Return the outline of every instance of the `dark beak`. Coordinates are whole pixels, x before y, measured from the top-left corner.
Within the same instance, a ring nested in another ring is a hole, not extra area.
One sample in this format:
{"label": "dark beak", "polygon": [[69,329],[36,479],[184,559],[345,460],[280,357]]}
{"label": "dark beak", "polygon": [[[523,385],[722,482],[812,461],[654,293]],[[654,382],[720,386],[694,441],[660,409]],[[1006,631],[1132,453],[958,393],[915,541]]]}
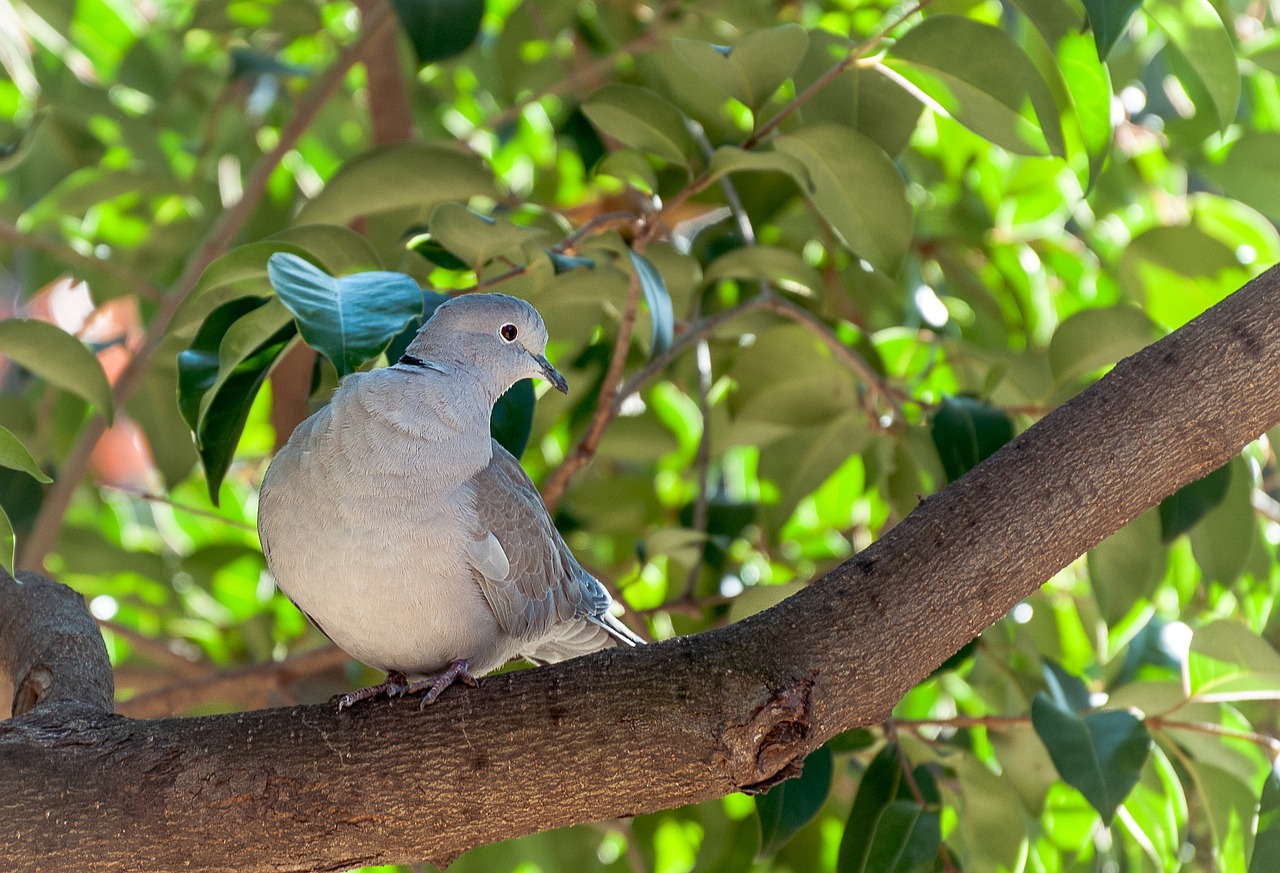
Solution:
{"label": "dark beak", "polygon": [[568,391],[568,385],[565,379],[549,362],[544,355],[533,355],[534,360],[536,361],[543,376],[559,391],[565,395]]}

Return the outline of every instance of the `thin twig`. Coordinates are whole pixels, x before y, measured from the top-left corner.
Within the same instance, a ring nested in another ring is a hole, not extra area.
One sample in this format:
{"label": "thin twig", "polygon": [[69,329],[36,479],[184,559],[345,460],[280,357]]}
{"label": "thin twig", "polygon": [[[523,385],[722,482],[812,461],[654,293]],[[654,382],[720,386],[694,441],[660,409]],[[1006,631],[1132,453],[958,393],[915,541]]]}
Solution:
{"label": "thin twig", "polygon": [[256,533],[255,525],[229,518],[212,511],[175,502],[166,496],[139,489],[134,489],[116,485],[102,485],[106,490],[115,491],[141,500],[165,505],[179,512],[216,521],[229,526]]}
{"label": "thin twig", "polygon": [[[137,389],[177,310],[197,285],[205,268],[228,249],[256,208],[276,167],[294,146],[335,91],[341,86],[350,67],[360,58],[367,43],[392,24],[394,18],[388,1],[369,17],[361,34],[300,100],[296,113],[281,130],[277,146],[257,162],[245,183],[241,200],[219,216],[159,307],[142,344],[114,384],[113,401],[119,408]],[[18,565],[39,568],[56,541],[75,490],[86,473],[93,450],[107,427],[102,413],[95,415],[84,427],[60,469],[58,477],[46,493],[36,519],[20,553]]]}
{"label": "thin twig", "polygon": [[163,292],[143,276],[110,261],[83,254],[66,244],[24,232],[10,222],[0,219],[0,239],[13,243],[16,247],[43,251],[71,266],[78,266],[109,275],[135,288],[143,298],[154,301],[163,298]]}
{"label": "thin twig", "polygon": [[[638,271],[632,270],[628,288],[628,296],[615,340],[613,352],[602,383],[595,412],[584,434],[570,454],[550,476],[542,490],[544,501],[549,511],[553,512],[573,476],[593,458],[606,428],[616,415],[620,404],[620,387],[623,370],[630,348],[642,290]],[[637,239],[635,248],[638,254],[643,251],[643,242]]]}
{"label": "thin twig", "polygon": [[704,565],[705,554],[709,539],[709,510],[708,505],[709,489],[711,425],[708,396],[711,389],[711,363],[709,346],[704,338],[697,342],[695,359],[698,373],[697,398],[702,427],[695,455],[695,465],[698,487],[691,528],[707,537],[707,541],[699,543],[694,561],[690,568],[682,597],[686,601],[693,601],[696,586]]}
{"label": "thin twig", "polygon": [[112,620],[99,619],[98,624],[100,628],[127,641],[131,647],[149,659],[167,667],[170,671],[188,679],[207,674],[209,667],[207,662],[190,658],[174,650],[169,642],[146,635],[132,628]]}

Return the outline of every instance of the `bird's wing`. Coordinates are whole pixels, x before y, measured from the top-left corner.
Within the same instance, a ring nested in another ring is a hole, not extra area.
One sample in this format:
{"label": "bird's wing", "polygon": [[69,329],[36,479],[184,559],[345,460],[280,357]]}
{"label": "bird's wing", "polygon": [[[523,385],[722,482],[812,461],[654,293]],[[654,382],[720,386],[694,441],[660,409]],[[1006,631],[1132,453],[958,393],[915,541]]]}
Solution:
{"label": "bird's wing", "polygon": [[495,441],[492,460],[469,481],[475,496],[477,526],[468,545],[468,554],[484,595],[503,630],[515,639],[530,641],[544,637],[556,623],[585,619],[606,627],[615,636],[621,635],[604,620],[612,601],[604,587],[581,568],[555,528],[537,490],[516,459]]}

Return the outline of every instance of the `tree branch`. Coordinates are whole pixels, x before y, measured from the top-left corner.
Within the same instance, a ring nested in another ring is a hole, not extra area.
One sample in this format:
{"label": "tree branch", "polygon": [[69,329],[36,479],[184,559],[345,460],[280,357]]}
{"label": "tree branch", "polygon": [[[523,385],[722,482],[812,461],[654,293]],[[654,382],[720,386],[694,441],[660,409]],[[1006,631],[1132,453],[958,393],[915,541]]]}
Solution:
{"label": "tree branch", "polygon": [[21,719],[0,724],[0,814],[6,819],[5,857],[18,871],[75,868],[91,848],[96,869],[335,870],[375,863],[446,862],[467,848],[552,827],[642,813],[763,787],[794,773],[801,758],[840,730],[883,722],[905,691],[1068,563],[1171,492],[1220,466],[1280,419],[1280,328],[1280,270],[1273,269],[1183,328],[1119,364],[1102,380],[1041,420],[959,480],[928,499],[883,538],[783,603],[726,628],[634,649],[613,649],[557,665],[488,677],[475,689],[452,690],[423,712],[414,700],[371,702],[340,713],[328,704],[187,719],[137,721],[105,713],[79,717],[61,726]]}

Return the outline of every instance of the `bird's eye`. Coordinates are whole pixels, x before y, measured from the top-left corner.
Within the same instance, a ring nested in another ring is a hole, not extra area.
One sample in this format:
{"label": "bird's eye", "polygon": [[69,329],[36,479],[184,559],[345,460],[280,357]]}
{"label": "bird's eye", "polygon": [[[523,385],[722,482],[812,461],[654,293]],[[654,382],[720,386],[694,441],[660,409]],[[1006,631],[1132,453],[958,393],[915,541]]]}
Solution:
{"label": "bird's eye", "polygon": [[499,330],[499,334],[503,341],[508,343],[512,342],[516,339],[518,332],[517,327],[511,323],[504,323]]}

